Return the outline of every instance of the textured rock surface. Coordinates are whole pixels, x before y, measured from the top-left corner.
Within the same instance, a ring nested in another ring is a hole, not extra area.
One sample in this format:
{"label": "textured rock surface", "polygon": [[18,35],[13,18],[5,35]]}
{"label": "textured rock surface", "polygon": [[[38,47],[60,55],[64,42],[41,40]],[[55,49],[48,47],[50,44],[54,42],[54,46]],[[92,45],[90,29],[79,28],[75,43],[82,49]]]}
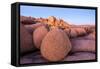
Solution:
{"label": "textured rock surface", "polygon": [[48,29],[44,26],[41,26],[36,29],[35,30],[33,33],[33,41],[37,49],[38,48],[39,49],[41,45],[41,43],[43,39],[46,35],[48,33]]}
{"label": "textured rock surface", "polygon": [[87,60],[95,60],[96,58],[95,59],[95,54],[94,53],[86,52],[79,52],[75,53],[66,57],[63,61],[74,61]]}
{"label": "textured rock surface", "polygon": [[71,45],[69,39],[66,35],[65,32],[59,29],[54,29],[49,32],[48,33],[42,41],[41,48],[40,46],[42,56],[46,59],[50,61],[59,61],[63,59],[64,59],[65,56],[68,55],[68,54],[71,49]]}
{"label": "textured rock surface", "polygon": [[34,24],[36,22],[34,20],[36,19],[32,17],[28,17],[22,16],[20,18],[20,22],[23,24]]}
{"label": "textured rock surface", "polygon": [[[62,60],[61,61],[61,62],[66,61],[78,61],[91,60],[95,60],[96,59],[95,54],[96,53],[86,52],[77,52],[70,55],[68,55]],[[21,61],[20,62],[21,64],[32,63],[48,63],[49,61],[45,59],[41,56],[40,52],[33,52],[35,53],[30,53],[21,57]]]}
{"label": "textured rock surface", "polygon": [[41,23],[35,23],[37,24],[25,25],[24,24],[25,28],[29,31],[29,33],[33,34],[33,31],[37,28],[41,26],[45,26],[45,24]]}
{"label": "textured rock surface", "polygon": [[87,39],[83,37],[78,37],[80,38],[75,38],[70,40],[72,45],[72,52],[81,51],[86,51],[95,52],[95,40],[91,39],[90,40],[88,36],[88,39]]}
{"label": "textured rock surface", "polygon": [[44,59],[41,55],[39,51],[32,53],[30,53],[21,57],[21,59],[20,63],[22,64],[35,63],[42,63],[46,62],[44,63],[48,62],[48,61]]}
{"label": "textured rock surface", "polygon": [[35,48],[33,42],[32,37],[24,26],[20,23],[20,49],[21,53],[30,52],[28,51],[33,51],[37,48]]}

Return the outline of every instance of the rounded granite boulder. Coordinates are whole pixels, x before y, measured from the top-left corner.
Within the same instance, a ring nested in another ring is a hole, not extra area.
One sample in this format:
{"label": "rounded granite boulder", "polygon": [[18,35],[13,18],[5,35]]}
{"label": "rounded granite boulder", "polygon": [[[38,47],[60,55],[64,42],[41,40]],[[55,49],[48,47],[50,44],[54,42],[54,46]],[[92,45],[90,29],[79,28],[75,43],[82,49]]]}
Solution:
{"label": "rounded granite boulder", "polygon": [[69,39],[64,31],[60,29],[54,28],[56,29],[53,29],[49,32],[47,34],[42,41],[42,43],[40,49],[42,56],[49,61],[55,61],[53,62],[58,61],[59,61],[63,59],[64,59],[65,56],[70,52],[71,48],[71,44],[69,40]]}
{"label": "rounded granite boulder", "polygon": [[32,35],[30,35],[28,31],[24,26],[24,25],[20,23],[20,52],[23,53],[31,51],[34,51],[36,49],[33,42]]}
{"label": "rounded granite boulder", "polygon": [[38,48],[39,49],[41,45],[41,43],[43,39],[48,32],[48,28],[47,30],[46,26],[41,26],[36,29],[35,30],[33,33],[33,41],[37,49]]}

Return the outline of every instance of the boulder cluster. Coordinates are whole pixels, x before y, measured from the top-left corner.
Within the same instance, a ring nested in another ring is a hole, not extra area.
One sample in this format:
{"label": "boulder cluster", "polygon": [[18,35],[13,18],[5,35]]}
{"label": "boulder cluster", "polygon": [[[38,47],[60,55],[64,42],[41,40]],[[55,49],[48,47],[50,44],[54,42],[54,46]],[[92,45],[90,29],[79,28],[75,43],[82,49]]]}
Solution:
{"label": "boulder cluster", "polygon": [[[51,16],[47,18],[38,18],[22,16],[20,18],[20,48],[21,58],[20,62],[23,64],[24,63],[32,63],[49,62],[67,61],[90,60],[94,60],[96,58],[95,55],[95,26],[93,25],[76,25],[70,24],[62,19],[57,19],[56,17],[52,16]],[[25,61],[26,60],[28,61]]]}

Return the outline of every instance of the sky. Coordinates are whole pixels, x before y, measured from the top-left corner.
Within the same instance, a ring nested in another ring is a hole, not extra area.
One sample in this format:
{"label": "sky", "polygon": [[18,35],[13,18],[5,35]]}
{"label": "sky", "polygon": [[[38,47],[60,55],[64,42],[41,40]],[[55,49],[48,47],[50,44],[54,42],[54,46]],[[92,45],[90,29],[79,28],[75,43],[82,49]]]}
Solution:
{"label": "sky", "polygon": [[93,9],[83,9],[69,8],[62,8],[52,7],[48,7],[34,6],[29,6],[21,5],[20,8],[20,15],[26,16],[30,16],[38,18],[41,17],[46,18],[50,16],[54,16],[58,18],[59,20],[59,18],[64,20],[64,21],[68,22],[72,24],[77,24],[81,25],[86,24],[95,24],[95,10]]}

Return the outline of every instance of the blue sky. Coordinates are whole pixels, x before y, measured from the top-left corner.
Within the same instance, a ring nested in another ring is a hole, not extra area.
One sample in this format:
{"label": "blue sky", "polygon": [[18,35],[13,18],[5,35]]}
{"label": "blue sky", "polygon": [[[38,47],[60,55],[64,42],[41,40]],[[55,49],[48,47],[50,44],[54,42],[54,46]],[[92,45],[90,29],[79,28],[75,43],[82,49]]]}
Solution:
{"label": "blue sky", "polygon": [[46,7],[32,6],[27,6],[21,5],[20,8],[20,14],[24,16],[30,16],[38,18],[39,17],[47,18],[49,16],[55,16],[55,17],[63,19],[68,22],[72,24],[95,24],[95,10],[91,9],[82,9],[68,8],[59,8],[55,7],[57,8],[51,7]]}

